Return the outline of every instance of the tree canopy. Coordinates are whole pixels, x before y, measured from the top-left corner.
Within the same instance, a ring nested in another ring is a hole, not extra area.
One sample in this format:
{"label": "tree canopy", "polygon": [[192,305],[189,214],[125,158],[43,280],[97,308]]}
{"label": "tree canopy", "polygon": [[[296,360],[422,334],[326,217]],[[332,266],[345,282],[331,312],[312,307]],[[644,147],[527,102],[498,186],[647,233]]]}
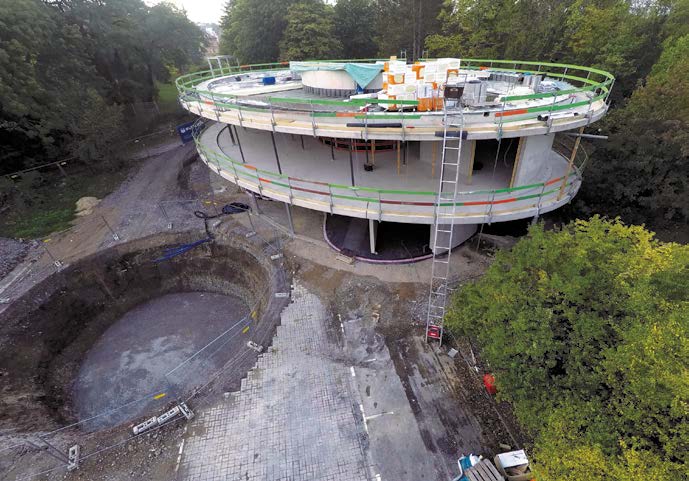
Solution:
{"label": "tree canopy", "polygon": [[[0,157],[0,167],[5,172],[19,169],[42,159],[72,152],[78,155],[87,152],[88,161],[103,156],[102,141],[122,128],[122,115],[114,106],[134,102],[155,100],[157,81],[170,81],[170,71],[183,70],[200,61],[205,40],[201,30],[188,20],[185,13],[168,2],[149,7],[140,0],[63,0],[57,1],[17,0],[0,3],[0,135],[3,147]],[[87,126],[85,119],[90,117],[100,120]]]}
{"label": "tree canopy", "polygon": [[610,135],[609,141],[586,145],[586,149],[592,153],[580,194],[575,198],[574,209],[569,209],[571,216],[587,216],[596,213],[612,217],[620,216],[627,222],[644,223],[662,231],[684,225],[689,218],[689,161],[689,130],[687,116],[688,89],[686,72],[689,65],[689,51],[685,37],[689,32],[689,0],[643,1],[617,0],[455,0],[446,4],[440,16],[442,23],[440,31],[426,38],[426,44],[433,56],[455,56],[504,59],[510,58],[559,62],[597,67],[611,72],[617,77],[611,98],[614,109],[604,120],[591,126],[592,132]]}
{"label": "tree canopy", "polygon": [[286,18],[287,24],[280,45],[280,60],[302,60],[339,58],[342,53],[342,45],[335,35],[335,12],[333,7],[319,1],[310,1],[308,2],[301,2],[291,5],[288,9]]}
{"label": "tree canopy", "polygon": [[454,298],[445,324],[453,331],[473,337],[482,347],[482,353],[494,372],[501,397],[511,402],[520,421],[534,437],[534,454],[538,478],[543,481],[582,480],[604,481],[685,479],[689,474],[689,346],[685,333],[689,332],[689,246],[659,242],[645,228],[594,217],[589,221],[576,221],[558,232],[546,232],[538,225],[509,252],[500,252],[483,279],[463,287]]}
{"label": "tree canopy", "polygon": [[372,0],[339,0],[334,6],[335,32],[336,38],[341,42],[343,50],[342,57],[347,59],[374,58],[377,54],[377,46],[374,40],[375,31],[376,11]]}

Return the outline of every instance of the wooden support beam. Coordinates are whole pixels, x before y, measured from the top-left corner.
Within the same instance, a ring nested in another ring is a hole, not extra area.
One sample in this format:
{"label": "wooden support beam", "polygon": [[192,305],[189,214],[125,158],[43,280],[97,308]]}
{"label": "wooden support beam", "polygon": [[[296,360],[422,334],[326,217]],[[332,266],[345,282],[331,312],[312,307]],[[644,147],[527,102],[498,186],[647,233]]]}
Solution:
{"label": "wooden support beam", "polygon": [[401,142],[399,141],[397,141],[397,174],[400,175],[401,173]]}
{"label": "wooden support beam", "polygon": [[583,125],[579,131],[579,136],[576,137],[575,143],[571,154],[569,159],[568,164],[558,195],[557,200],[561,200],[564,195],[565,188],[573,166],[574,160],[578,151],[584,129]]}
{"label": "wooden support beam", "polygon": [[476,144],[477,140],[472,140],[468,142],[472,143],[471,144],[471,150],[468,168],[467,179],[467,184],[471,184],[472,182],[473,169],[475,158]]}
{"label": "wooden support beam", "polygon": [[432,144],[432,149],[431,170],[431,177],[434,177],[435,173],[435,169],[437,153],[437,142],[433,141]]}
{"label": "wooden support beam", "polygon": [[375,165],[375,159],[376,147],[375,140],[374,138],[371,142],[371,154],[372,160],[371,158],[372,164],[374,167]]}
{"label": "wooden support beam", "polygon": [[511,178],[509,186],[510,188],[514,187],[514,183],[516,178],[516,174],[521,160],[522,152],[524,143],[526,142],[524,137],[520,137],[517,150],[515,157],[513,169]]}

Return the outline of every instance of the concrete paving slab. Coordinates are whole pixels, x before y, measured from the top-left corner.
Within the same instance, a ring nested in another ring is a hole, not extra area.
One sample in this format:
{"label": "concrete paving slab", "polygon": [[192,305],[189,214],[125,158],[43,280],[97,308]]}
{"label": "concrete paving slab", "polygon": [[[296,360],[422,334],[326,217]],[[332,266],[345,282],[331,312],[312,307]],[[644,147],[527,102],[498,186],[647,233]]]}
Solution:
{"label": "concrete paving slab", "polygon": [[293,302],[283,311],[274,341],[269,351],[259,357],[257,365],[242,382],[241,390],[228,396],[227,401],[201,413],[191,425],[184,447],[179,477],[184,480],[218,481],[231,479],[254,480],[335,480],[350,481],[370,479],[366,454],[366,437],[349,368],[340,361],[334,345],[328,340],[325,326],[326,310],[318,298],[297,284],[292,293]]}

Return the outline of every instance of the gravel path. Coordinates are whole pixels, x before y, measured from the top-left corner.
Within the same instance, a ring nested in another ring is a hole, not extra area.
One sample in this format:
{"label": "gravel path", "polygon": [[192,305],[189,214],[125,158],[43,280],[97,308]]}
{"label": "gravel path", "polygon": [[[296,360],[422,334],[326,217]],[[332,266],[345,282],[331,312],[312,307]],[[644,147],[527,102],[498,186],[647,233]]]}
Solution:
{"label": "gravel path", "polygon": [[8,274],[20,263],[24,260],[30,248],[30,244],[28,242],[24,242],[13,239],[0,237],[0,281]]}

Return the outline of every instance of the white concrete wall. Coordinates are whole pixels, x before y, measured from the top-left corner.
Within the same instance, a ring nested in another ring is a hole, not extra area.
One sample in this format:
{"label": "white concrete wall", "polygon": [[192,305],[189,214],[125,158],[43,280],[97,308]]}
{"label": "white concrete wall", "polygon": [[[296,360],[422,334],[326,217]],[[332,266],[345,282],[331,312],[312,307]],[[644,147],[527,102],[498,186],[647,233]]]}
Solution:
{"label": "white concrete wall", "polygon": [[522,138],[522,144],[519,163],[513,183],[513,187],[535,183],[542,181],[548,178],[552,167],[548,165],[551,158],[551,152],[554,138],[554,134],[546,134],[526,137]]}
{"label": "white concrete wall", "polygon": [[[479,224],[452,224],[452,248],[455,248],[473,236],[478,230]],[[434,243],[435,231],[435,227],[431,224],[429,245],[432,250]],[[441,245],[447,245],[447,238],[440,237],[439,240]],[[441,230],[449,230],[450,225],[440,225]],[[449,234],[441,232],[441,236],[449,236]]]}
{"label": "white concrete wall", "polygon": [[352,77],[344,70],[324,71],[307,71],[302,73],[302,84],[308,87],[326,89],[351,90],[356,90],[356,85]]}
{"label": "white concrete wall", "polygon": [[[436,144],[436,150],[435,169],[436,175],[439,175],[442,158],[442,141],[422,141],[420,144],[420,158],[421,162],[430,165],[432,164],[433,152],[433,144]],[[476,141],[474,140],[464,140],[462,144],[462,149],[460,161],[460,173],[464,182],[465,182],[471,172],[471,161],[473,145]],[[449,151],[448,155],[456,155],[456,151]],[[452,146],[456,146],[454,142]]]}
{"label": "white concrete wall", "polygon": [[[308,87],[326,89],[351,90],[356,90],[356,83],[346,71],[342,70],[336,70],[334,71],[307,71],[302,73],[302,84]],[[364,88],[369,89],[382,89],[383,77],[381,72]]]}
{"label": "white concrete wall", "polygon": [[381,71],[367,86],[364,87],[367,89],[374,89],[378,90],[382,89],[383,81],[383,75]]}

